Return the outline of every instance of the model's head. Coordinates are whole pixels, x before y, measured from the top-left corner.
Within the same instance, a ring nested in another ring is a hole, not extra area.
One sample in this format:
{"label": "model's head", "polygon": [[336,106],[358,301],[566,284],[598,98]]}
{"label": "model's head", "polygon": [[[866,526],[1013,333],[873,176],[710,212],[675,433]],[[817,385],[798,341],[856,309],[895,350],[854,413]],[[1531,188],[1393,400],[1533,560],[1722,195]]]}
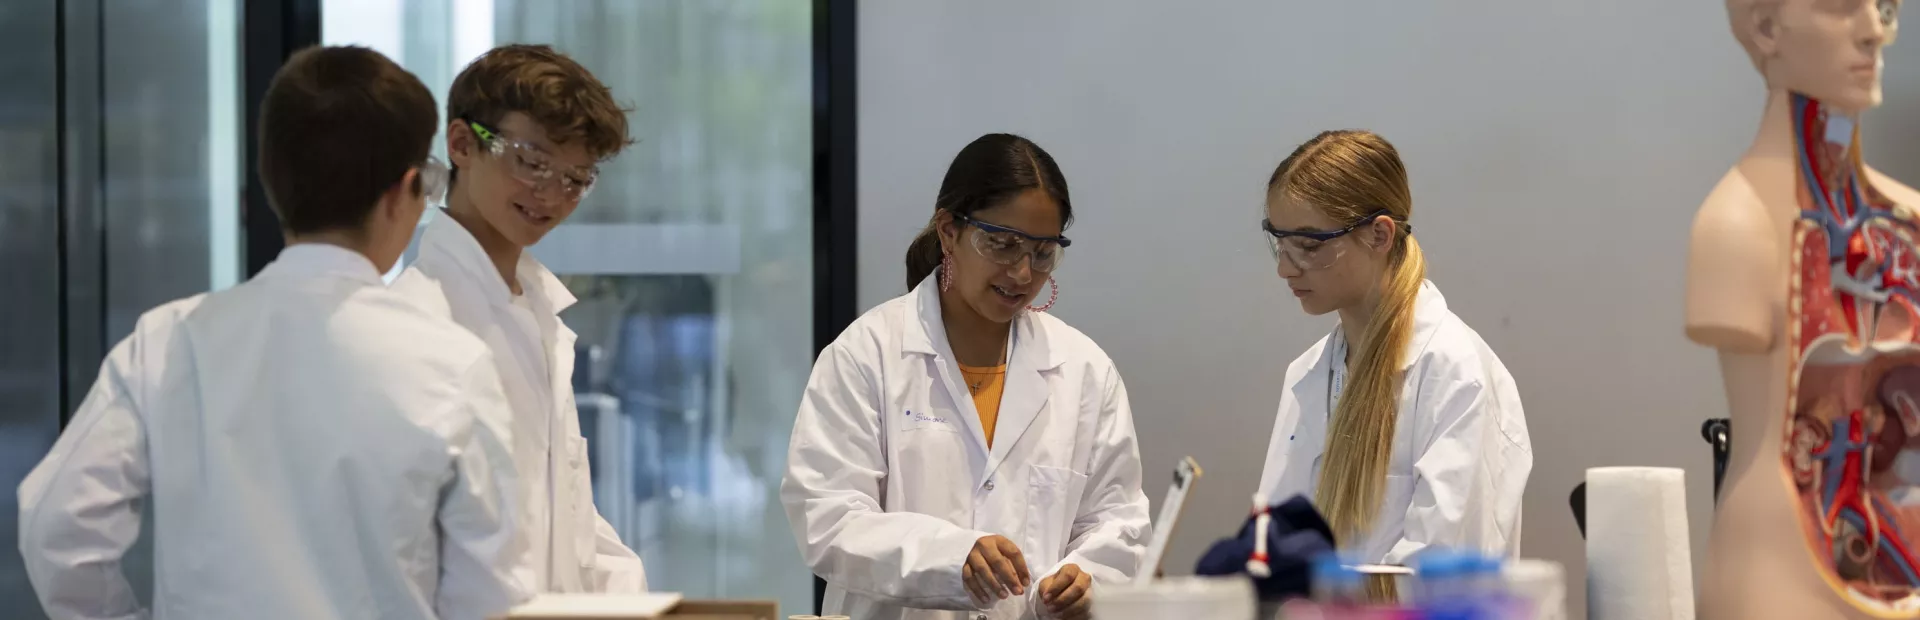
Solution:
{"label": "model's head", "polygon": [[1278,166],[1268,181],[1266,226],[1280,273],[1310,314],[1350,308],[1367,310],[1363,338],[1348,344],[1350,378],[1332,418],[1321,484],[1316,491],[1316,503],[1342,540],[1356,540],[1372,526],[1383,493],[1399,404],[1401,363],[1414,327],[1413,306],[1426,274],[1423,254],[1407,223],[1413,206],[1406,171],[1395,147],[1371,131],[1325,131],[1299,147]]}
{"label": "model's head", "polygon": [[264,95],[259,122],[258,167],[269,202],[290,242],[322,235],[351,241],[384,273],[401,257],[423,212],[427,194],[445,190],[446,174],[442,164],[428,160],[438,120],[433,96],[417,78],[377,52],[361,47],[314,47],[295,53],[279,70]]}
{"label": "model's head", "polygon": [[1726,0],[1731,29],[1771,88],[1793,91],[1853,114],[1878,105],[1882,99],[1881,79],[1882,49],[1892,43],[1897,33],[1901,0]]}
{"label": "model's head", "polygon": [[1068,188],[1060,168],[1046,151],[1027,139],[1009,134],[988,134],[965,146],[951,162],[936,199],[934,217],[909,247],[906,259],[908,288],[937,273],[936,286],[946,283],[943,294],[959,299],[980,316],[996,322],[1009,322],[1043,291],[1069,243],[1062,235],[1072,218]]}
{"label": "model's head", "polygon": [[1268,183],[1265,226],[1278,271],[1307,313],[1316,315],[1375,302],[1385,273],[1403,258],[1410,243],[1408,221],[1413,207],[1406,172],[1394,146],[1369,131],[1325,131],[1299,147],[1277,166]]}
{"label": "model's head", "polygon": [[455,209],[469,208],[501,237],[521,247],[532,246],[576,209],[597,181],[599,163],[614,156],[630,144],[626,112],[612,97],[609,89],[577,62],[545,45],[510,45],[493,49],[471,62],[456,78],[448,93],[447,151],[455,169],[455,191],[461,198]]}

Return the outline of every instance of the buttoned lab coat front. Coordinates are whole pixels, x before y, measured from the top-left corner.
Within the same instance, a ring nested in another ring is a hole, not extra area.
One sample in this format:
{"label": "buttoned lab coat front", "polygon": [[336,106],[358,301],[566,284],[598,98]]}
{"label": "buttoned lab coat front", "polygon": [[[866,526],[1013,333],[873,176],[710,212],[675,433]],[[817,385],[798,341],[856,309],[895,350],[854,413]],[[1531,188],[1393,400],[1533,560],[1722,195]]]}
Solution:
{"label": "buttoned lab coat front", "polygon": [[21,556],[44,609],[55,620],[147,617],[121,570],[121,557],[141,534],[141,507],[152,509],[155,571],[151,617],[164,620],[488,619],[531,595],[531,575],[512,571],[525,562],[526,545],[513,519],[515,479],[508,450],[507,405],[482,342],[447,321],[444,310],[416,306],[387,291],[371,261],[335,246],[297,244],[287,248],[254,279],[226,291],[172,302],[143,314],[131,334],[108,353],[97,380],[55,446],[19,486]]}
{"label": "buttoned lab coat front", "polygon": [[976,540],[995,533],[1007,537],[1023,551],[1034,585],[1071,562],[1092,576],[1097,587],[1129,580],[1139,567],[1151,526],[1126,390],[1111,360],[1089,338],[1048,314],[1024,312],[1013,324],[1003,397],[991,450],[945,336],[936,284],[929,278],[905,296],[884,303],[853,323],[818,359],[797,414],[781,496],[807,563],[828,582],[825,611],[866,620],[988,618],[1032,618],[1039,611],[1038,588],[984,609],[973,602],[961,579],[962,568]]}
{"label": "buttoned lab coat front", "polygon": [[[1477,334],[1449,310],[1442,294],[1430,281],[1419,291],[1414,310],[1414,329],[1400,369],[1404,373],[1389,469],[1376,521],[1362,541],[1339,540],[1341,550],[1360,552],[1368,563],[1403,564],[1418,551],[1433,546],[1473,549],[1518,558],[1522,497],[1532,464],[1530,441],[1515,383],[1496,355]],[[1335,382],[1334,364],[1341,364],[1344,337],[1337,327],[1289,365],[1260,486],[1268,498],[1276,502],[1298,493],[1313,497],[1322,470]]]}
{"label": "buttoned lab coat front", "polygon": [[392,284],[395,291],[413,300],[450,306],[454,321],[480,337],[491,351],[512,409],[516,465],[521,477],[533,572],[541,591],[635,593],[647,590],[645,571],[639,556],[620,541],[617,532],[598,513],[593,502],[587,443],[581,433],[572,385],[576,336],[557,315],[577,300],[559,279],[528,253],[523,253],[515,270],[524,294],[516,300],[500,274],[472,234],[446,213],[436,213],[421,237],[417,260]]}

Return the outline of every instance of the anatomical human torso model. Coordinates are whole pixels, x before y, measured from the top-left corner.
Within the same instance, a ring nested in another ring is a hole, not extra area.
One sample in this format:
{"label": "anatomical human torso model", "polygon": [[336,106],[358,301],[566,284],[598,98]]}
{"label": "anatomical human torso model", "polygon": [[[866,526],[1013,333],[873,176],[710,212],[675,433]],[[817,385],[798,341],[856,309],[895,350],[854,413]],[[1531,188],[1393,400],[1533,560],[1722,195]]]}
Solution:
{"label": "anatomical human torso model", "polygon": [[1915,216],[1920,194],[1871,170],[1861,162],[1858,115],[1880,103],[1880,52],[1896,32],[1899,0],[1728,0],[1733,29],[1767,79],[1770,95],[1755,143],[1702,204],[1694,222],[1688,268],[1687,333],[1694,341],[1718,349],[1733,425],[1733,454],[1713,525],[1700,591],[1702,616],[1710,620],[1753,620],[1819,618],[1920,618],[1920,332],[1920,222]]}

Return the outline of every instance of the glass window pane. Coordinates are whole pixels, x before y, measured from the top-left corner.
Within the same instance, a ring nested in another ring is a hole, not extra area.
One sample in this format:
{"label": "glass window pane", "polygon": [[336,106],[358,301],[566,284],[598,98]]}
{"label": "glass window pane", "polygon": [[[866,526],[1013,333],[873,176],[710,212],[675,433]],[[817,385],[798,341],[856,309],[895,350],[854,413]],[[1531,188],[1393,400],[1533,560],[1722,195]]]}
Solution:
{"label": "glass window pane", "polygon": [[629,545],[644,556],[653,588],[700,597],[779,599],[786,614],[812,610],[812,575],[803,564],[777,496],[793,414],[812,362],[812,176],[811,3],[782,0],[688,0],[645,2],[625,0],[408,0],[327,0],[323,6],[323,41],[368,45],[402,62],[442,98],[459,68],[495,43],[548,43],[577,59],[611,87],[617,100],[633,106],[629,130],[638,143],[602,167],[600,183],[570,219],[534,248],[534,254],[563,276],[580,302],[563,316],[581,338],[575,383],[584,435],[590,440],[596,504]]}
{"label": "glass window pane", "polygon": [[238,277],[240,171],[238,15],[236,0],[181,0],[164,2],[102,2],[102,82],[106,109],[102,121],[105,205],[106,298],[108,302],[107,343],[124,338],[140,314],[161,303],[232,284]]}
{"label": "glass window pane", "polygon": [[56,2],[46,1],[7,2],[0,10],[0,80],[10,86],[0,90],[0,282],[5,282],[12,298],[0,308],[0,491],[0,580],[0,618],[44,619],[17,552],[18,508],[15,487],[55,440],[59,426],[60,387],[59,281],[58,166]]}
{"label": "glass window pane", "polygon": [[[238,0],[153,0],[118,2],[26,0],[0,4],[0,75],[11,87],[0,91],[0,237],[0,278],[15,295],[0,313],[0,489],[0,608],[0,618],[44,618],[17,555],[18,507],[13,489],[54,443],[62,415],[62,378],[70,398],[84,393],[102,353],[95,345],[124,338],[140,313],[161,302],[232,284],[238,278],[240,145]],[[125,569],[142,598],[151,594],[151,541],[141,540],[126,558]],[[67,200],[62,201],[62,162],[66,163]],[[55,79],[64,63],[66,91]],[[62,236],[61,219],[74,223]]]}

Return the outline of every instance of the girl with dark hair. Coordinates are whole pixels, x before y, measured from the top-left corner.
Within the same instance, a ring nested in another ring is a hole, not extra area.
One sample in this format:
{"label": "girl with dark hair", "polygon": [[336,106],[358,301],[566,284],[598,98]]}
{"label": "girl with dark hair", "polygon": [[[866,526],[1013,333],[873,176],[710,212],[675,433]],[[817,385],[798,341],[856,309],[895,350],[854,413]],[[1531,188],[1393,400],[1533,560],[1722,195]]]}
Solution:
{"label": "girl with dark hair", "polygon": [[1071,242],[1062,235],[1072,216],[1066,181],[1052,157],[1020,136],[992,133],[969,144],[954,159],[941,186],[932,219],[907,251],[909,293],[875,308],[851,325],[817,360],[796,420],[781,497],[809,566],[829,582],[824,611],[863,619],[1088,617],[1091,587],[1132,579],[1151,529],[1126,391],[1111,360],[1086,336],[1044,312],[1059,295],[1052,276]]}

